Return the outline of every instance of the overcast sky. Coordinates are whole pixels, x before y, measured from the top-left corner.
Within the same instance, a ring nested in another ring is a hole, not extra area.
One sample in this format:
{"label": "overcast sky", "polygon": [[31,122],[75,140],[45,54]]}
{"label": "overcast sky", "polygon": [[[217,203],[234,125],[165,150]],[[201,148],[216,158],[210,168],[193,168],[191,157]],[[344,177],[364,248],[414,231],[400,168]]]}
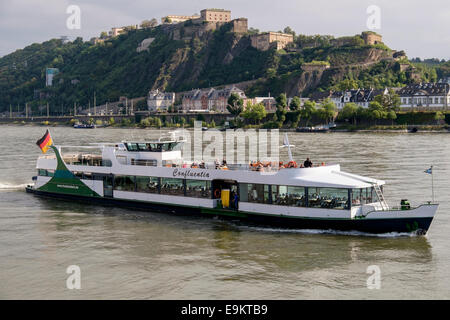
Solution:
{"label": "overcast sky", "polygon": [[[78,36],[83,37],[85,41],[115,26],[138,24],[145,19],[157,18],[159,22],[162,16],[170,14],[191,15],[205,8],[224,8],[232,11],[232,18],[245,17],[249,18],[249,26],[265,31],[277,31],[289,26],[298,33],[310,35],[315,34],[330,34],[336,36],[353,35],[367,29],[366,23],[369,16],[366,11],[370,5],[377,5],[381,10],[381,29],[375,31],[383,35],[383,40],[391,49],[405,50],[409,58],[413,57],[450,59],[450,0],[320,0],[230,0],[224,1],[214,0],[208,1],[200,0],[61,0],[0,0],[0,57],[36,42],[41,42],[64,35],[72,39]],[[78,5],[81,10],[81,30],[70,30],[65,26],[69,15],[65,11],[69,5]]]}

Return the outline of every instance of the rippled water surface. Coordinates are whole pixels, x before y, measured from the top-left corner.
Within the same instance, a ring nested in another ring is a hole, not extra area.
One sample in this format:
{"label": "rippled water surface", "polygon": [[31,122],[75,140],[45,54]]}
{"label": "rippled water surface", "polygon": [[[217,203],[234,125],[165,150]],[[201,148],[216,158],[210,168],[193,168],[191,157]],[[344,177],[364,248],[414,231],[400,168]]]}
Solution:
{"label": "rippled water surface", "polygon": [[[436,199],[441,205],[426,237],[394,234],[375,236],[351,232],[345,233],[305,230],[285,230],[251,227],[214,219],[182,217],[165,214],[97,206],[37,198],[24,192],[24,187],[36,173],[35,162],[40,153],[34,142],[46,132],[44,127],[1,126],[0,157],[0,299],[41,299],[104,299],[115,298],[172,299],[386,299],[450,298],[450,223],[449,218],[450,134],[428,133],[337,133],[325,134],[289,133],[290,142],[295,145],[294,157],[302,161],[308,156],[314,161],[340,163],[343,170],[386,180],[385,195],[389,203],[397,205],[401,198],[407,198],[417,204],[431,199],[431,177],[423,172],[433,163],[435,169],[434,180]],[[55,144],[75,145],[93,142],[116,142],[125,139],[159,137],[159,130],[125,129],[78,130],[70,128],[50,128]],[[77,264],[81,269],[81,290],[67,290],[66,285],[66,267]],[[375,264],[381,269],[381,290],[368,290],[366,268]],[[280,156],[287,158],[284,148]]]}

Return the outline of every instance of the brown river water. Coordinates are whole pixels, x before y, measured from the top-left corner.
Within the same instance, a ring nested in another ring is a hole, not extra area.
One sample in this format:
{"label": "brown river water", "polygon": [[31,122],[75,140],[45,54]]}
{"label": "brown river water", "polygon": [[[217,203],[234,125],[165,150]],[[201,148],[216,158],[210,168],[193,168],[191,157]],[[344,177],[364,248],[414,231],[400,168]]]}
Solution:
{"label": "brown river water", "polygon": [[[448,213],[450,204],[450,133],[330,133],[326,134],[289,133],[290,143],[294,145],[293,155],[299,162],[310,156],[313,162],[340,163],[342,170],[386,180],[385,197],[389,203],[398,205],[401,198],[408,198],[414,205],[431,199],[431,176],[423,172],[434,164],[434,187],[436,200],[440,206],[427,236],[388,234],[376,236],[354,232],[336,232],[321,230],[292,230],[252,227],[216,219],[189,217],[44,199],[25,193],[24,188],[36,173],[35,164],[41,150],[34,143],[45,133],[45,127],[19,126],[1,126],[0,157],[0,299],[450,299],[450,221]],[[55,144],[76,145],[97,142],[116,142],[128,139],[158,138],[160,130],[106,128],[90,130],[56,127],[50,129]],[[79,266],[81,273],[81,289],[68,290],[66,268],[71,265]],[[381,273],[379,289],[369,289],[367,267],[377,265]],[[281,157],[287,160],[287,152],[282,148]]]}

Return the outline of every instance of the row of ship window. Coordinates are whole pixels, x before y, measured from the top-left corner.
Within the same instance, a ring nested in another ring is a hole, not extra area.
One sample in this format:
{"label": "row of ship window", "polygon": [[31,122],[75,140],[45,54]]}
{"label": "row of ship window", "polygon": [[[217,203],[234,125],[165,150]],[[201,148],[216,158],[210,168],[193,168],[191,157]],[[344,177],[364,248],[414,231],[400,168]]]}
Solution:
{"label": "row of ship window", "polygon": [[[348,209],[352,203],[352,206],[377,202],[377,196],[373,188],[344,189],[340,188],[324,188],[257,184],[239,183],[239,201],[253,203],[269,204],[285,206],[342,209]],[[213,193],[211,181],[203,180],[196,180],[173,178],[165,178],[138,176],[114,175],[113,190],[122,191],[150,193],[193,197],[200,198],[212,198]],[[81,179],[90,180],[103,180],[102,176],[93,175],[89,173],[74,172],[75,176]],[[53,171],[39,169],[38,174],[41,176],[53,176]],[[234,199],[234,194],[231,194],[232,200]]]}
{"label": "row of ship window", "polygon": [[350,198],[352,205],[358,205],[376,202],[376,194],[373,188],[346,189],[338,188],[327,188],[307,187],[257,184],[240,184],[240,201],[267,204],[272,204],[286,206],[323,208],[342,209],[348,209],[350,206]]}
{"label": "row of ship window", "polygon": [[125,191],[151,193],[157,193],[169,195],[186,196],[200,198],[211,198],[211,181],[201,180],[196,180],[172,178],[144,177],[145,176],[114,176],[114,190]]}

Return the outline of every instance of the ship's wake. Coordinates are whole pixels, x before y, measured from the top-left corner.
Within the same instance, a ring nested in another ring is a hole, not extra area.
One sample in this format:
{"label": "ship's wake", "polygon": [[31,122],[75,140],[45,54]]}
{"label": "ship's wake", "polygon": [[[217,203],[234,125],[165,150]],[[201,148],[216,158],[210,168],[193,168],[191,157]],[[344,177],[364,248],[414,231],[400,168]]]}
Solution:
{"label": "ship's wake", "polygon": [[24,188],[28,185],[26,184],[22,184],[4,183],[0,182],[0,191],[5,190],[13,190],[26,189]]}
{"label": "ship's wake", "polygon": [[289,229],[265,227],[241,226],[239,228],[244,228],[261,232],[282,233],[307,234],[315,234],[336,235],[366,237],[390,238],[405,237],[413,237],[421,235],[414,232],[409,233],[405,232],[394,232],[382,233],[378,234],[358,231],[343,231],[327,229]]}

